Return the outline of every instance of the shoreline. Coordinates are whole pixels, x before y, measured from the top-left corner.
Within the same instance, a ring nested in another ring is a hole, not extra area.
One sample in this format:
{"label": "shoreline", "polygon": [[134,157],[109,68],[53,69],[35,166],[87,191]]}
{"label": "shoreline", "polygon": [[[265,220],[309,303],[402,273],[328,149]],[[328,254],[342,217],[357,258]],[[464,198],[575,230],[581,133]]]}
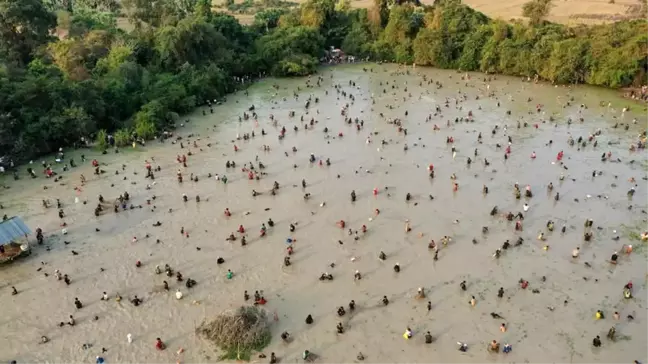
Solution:
{"label": "shoreline", "polygon": [[[399,69],[404,68],[409,71],[409,68],[413,66],[412,70],[421,70],[449,72],[453,72],[460,75],[469,74],[472,78],[476,75],[481,75],[487,77],[502,77],[516,79],[524,79],[526,76],[519,76],[503,74],[493,74],[476,71],[471,71],[467,72],[456,69],[447,69],[425,66],[419,66],[389,62],[373,61],[357,61],[352,63],[322,64],[318,68],[324,70],[332,68],[367,65],[372,65],[377,67],[381,67],[386,65],[395,66]],[[527,82],[541,85],[571,89],[581,87],[590,87],[594,89],[604,90],[606,92],[615,91],[617,100],[612,99],[610,102],[618,103],[622,100],[628,100],[633,101],[637,104],[645,104],[648,100],[642,100],[628,97],[629,92],[634,91],[641,91],[642,87],[610,88],[587,84],[573,84],[553,85],[545,80],[541,80],[538,82]],[[317,72],[308,76],[296,77],[282,77],[266,76],[244,83],[242,87],[232,92],[225,94],[222,98],[226,99],[240,92],[243,92],[258,83],[270,79],[278,81],[283,80],[297,79],[305,77],[309,77],[320,74]],[[200,104],[187,114],[179,115],[179,119],[195,116],[197,112],[207,106],[204,104]],[[73,149],[76,151],[85,150],[96,151],[96,140],[94,140],[84,148]],[[159,135],[154,139],[146,140],[147,144],[152,143],[159,142]],[[173,132],[182,129],[178,125],[184,122],[178,121],[174,126]],[[27,160],[22,161],[18,161],[19,167],[18,168],[27,166]],[[37,159],[41,160],[45,157],[54,157],[54,153],[39,156]],[[129,145],[119,148],[125,151],[131,149]],[[13,169],[5,169],[5,175],[9,175]],[[68,150],[69,146],[63,146],[63,148]],[[109,147],[108,150],[114,150],[114,147]],[[222,106],[221,104],[214,105],[214,107]],[[0,183],[2,180],[2,174],[0,174]]]}

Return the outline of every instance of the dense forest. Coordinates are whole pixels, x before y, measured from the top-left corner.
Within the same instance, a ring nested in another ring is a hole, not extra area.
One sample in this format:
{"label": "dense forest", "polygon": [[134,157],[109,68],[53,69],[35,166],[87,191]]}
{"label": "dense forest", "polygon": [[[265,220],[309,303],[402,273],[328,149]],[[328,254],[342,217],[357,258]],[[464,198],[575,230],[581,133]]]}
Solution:
{"label": "dense forest", "polygon": [[127,145],[134,139],[152,139],[172,126],[178,118],[206,100],[218,99],[262,75],[293,76],[314,73],[327,46],[336,46],[359,58],[454,69],[535,77],[555,83],[584,83],[616,88],[640,83],[646,78],[648,29],[646,20],[629,21],[589,27],[568,27],[542,21],[542,10],[527,23],[510,23],[493,20],[463,5],[457,0],[437,0],[435,6],[422,6],[417,2],[377,0],[371,9],[351,9],[348,0],[310,0],[297,8],[266,7],[256,13],[254,23],[245,27],[230,15],[213,11],[209,0],[0,0],[0,156],[19,161],[54,151],[63,146],[79,145],[82,140],[96,140],[99,147],[105,147],[106,134],[114,135],[117,145]]}

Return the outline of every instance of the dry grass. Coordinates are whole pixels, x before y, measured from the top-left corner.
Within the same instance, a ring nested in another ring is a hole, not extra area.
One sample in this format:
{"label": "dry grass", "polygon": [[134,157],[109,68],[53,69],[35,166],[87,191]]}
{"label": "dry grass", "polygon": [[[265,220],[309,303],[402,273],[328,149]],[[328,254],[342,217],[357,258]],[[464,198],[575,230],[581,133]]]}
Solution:
{"label": "dry grass", "polygon": [[[612,3],[608,0],[555,0],[548,20],[566,25],[593,24],[607,23],[632,18],[641,18],[641,2],[637,0],[616,0]],[[501,20],[524,19],[521,14],[523,4],[530,0],[510,0],[506,2],[487,0],[463,0],[463,3],[483,13],[492,18]],[[369,8],[374,5],[374,0],[351,0],[351,8]],[[232,14],[244,25],[251,25],[254,21],[254,14]],[[228,12],[224,0],[213,0],[212,4],[214,11]],[[118,18],[118,27],[129,31],[133,29],[133,25],[125,18]],[[421,0],[422,4],[430,5],[434,4],[434,0]],[[308,0],[289,0],[298,3],[302,3]],[[235,0],[235,3],[243,3],[244,0]]]}
{"label": "dry grass", "polygon": [[208,322],[204,322],[196,329],[196,333],[219,347],[224,353],[220,359],[226,360],[250,360],[252,352],[261,350],[270,343],[271,337],[266,311],[253,305],[252,307],[241,307],[234,312],[230,312],[219,315],[212,321]]}
{"label": "dry grass", "polygon": [[[614,0],[613,4],[608,0],[555,0],[548,20],[568,25],[589,24],[597,24],[627,19],[631,17],[641,17],[639,13],[641,8],[639,0]],[[483,13],[492,18],[505,20],[522,19],[522,5],[529,0],[494,1],[490,0],[463,0],[463,3]],[[351,0],[352,8],[369,8],[374,4],[373,0]],[[245,24],[250,24],[254,17],[246,14],[234,14]],[[219,0],[213,2],[215,8],[221,11],[225,10],[224,1]],[[421,0],[425,5],[432,5],[435,0]],[[300,3],[307,0],[291,0]],[[239,3],[244,0],[234,0]]]}
{"label": "dry grass", "polygon": [[133,30],[135,28],[133,24],[126,18],[124,17],[119,17],[121,18],[117,18],[117,27],[124,30],[129,32]]}
{"label": "dry grass", "polygon": [[[554,0],[550,15],[548,20],[555,22],[569,25],[586,24],[595,24],[621,20],[629,17],[639,11],[641,3],[637,0],[615,0],[615,3],[610,3],[609,0]],[[516,19],[522,18],[521,14],[523,4],[529,0],[511,0],[504,2],[496,2],[488,0],[464,0],[464,3],[479,11],[493,18],[505,20]]]}
{"label": "dry grass", "polygon": [[255,16],[251,14],[236,14],[235,16],[241,24],[246,25],[250,25],[254,22]]}

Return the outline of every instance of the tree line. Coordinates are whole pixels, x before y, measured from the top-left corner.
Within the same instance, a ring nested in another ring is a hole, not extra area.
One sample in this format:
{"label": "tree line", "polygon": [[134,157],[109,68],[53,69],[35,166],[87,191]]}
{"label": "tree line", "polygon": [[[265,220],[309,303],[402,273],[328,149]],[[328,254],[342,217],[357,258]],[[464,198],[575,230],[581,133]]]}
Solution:
{"label": "tree line", "polygon": [[298,76],[314,73],[329,46],[341,47],[347,54],[374,60],[539,78],[556,83],[584,83],[609,87],[622,87],[640,83],[646,76],[647,65],[648,24],[645,20],[625,21],[607,25],[568,27],[543,21],[537,14],[529,24],[493,20],[455,0],[437,0],[434,6],[423,6],[417,1],[379,0],[369,9],[352,9],[348,0],[309,0],[296,8],[279,6],[257,12],[253,24],[243,26],[231,15],[213,11],[210,0],[0,0],[0,155],[23,161],[63,147],[82,144],[82,140],[95,140],[104,148],[107,134],[112,134],[118,146],[130,144],[134,139],[151,139],[172,128],[178,118],[208,100],[220,99],[245,83],[263,75]]}

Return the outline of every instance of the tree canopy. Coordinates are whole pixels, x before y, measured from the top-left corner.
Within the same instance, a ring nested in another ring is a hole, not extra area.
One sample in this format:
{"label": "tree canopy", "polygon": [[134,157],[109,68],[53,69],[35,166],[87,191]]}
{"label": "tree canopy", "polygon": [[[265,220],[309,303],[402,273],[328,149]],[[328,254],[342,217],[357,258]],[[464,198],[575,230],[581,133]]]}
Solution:
{"label": "tree canopy", "polygon": [[[97,139],[99,145],[105,147],[105,137],[112,133],[120,146],[136,138],[149,139],[172,127],[177,118],[208,99],[217,99],[241,86],[241,80],[251,80],[269,74],[280,76],[299,76],[315,72],[328,46],[340,47],[349,54],[376,60],[534,77],[557,83],[586,83],[609,87],[623,87],[640,83],[646,78],[648,29],[646,20],[624,21],[611,24],[570,28],[544,21],[550,8],[550,0],[533,0],[524,10],[531,24],[495,21],[455,0],[437,0],[433,6],[423,6],[417,1],[376,0],[370,9],[352,9],[348,0],[309,0],[296,8],[281,6],[281,0],[265,0],[263,10],[256,13],[253,24],[244,27],[230,14],[214,12],[208,0],[0,0],[0,156],[8,155],[17,160],[30,158],[87,140]],[[117,25],[124,15],[135,29],[127,30]]]}

